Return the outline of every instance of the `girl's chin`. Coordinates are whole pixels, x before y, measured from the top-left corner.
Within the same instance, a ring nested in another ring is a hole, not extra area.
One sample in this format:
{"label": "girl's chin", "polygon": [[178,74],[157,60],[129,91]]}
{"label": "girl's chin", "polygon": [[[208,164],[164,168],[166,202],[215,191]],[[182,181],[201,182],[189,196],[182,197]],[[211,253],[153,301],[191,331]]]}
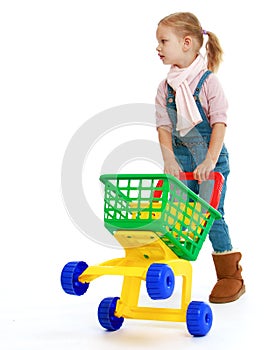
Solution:
{"label": "girl's chin", "polygon": [[161,59],[162,63],[165,65],[171,64],[165,59]]}

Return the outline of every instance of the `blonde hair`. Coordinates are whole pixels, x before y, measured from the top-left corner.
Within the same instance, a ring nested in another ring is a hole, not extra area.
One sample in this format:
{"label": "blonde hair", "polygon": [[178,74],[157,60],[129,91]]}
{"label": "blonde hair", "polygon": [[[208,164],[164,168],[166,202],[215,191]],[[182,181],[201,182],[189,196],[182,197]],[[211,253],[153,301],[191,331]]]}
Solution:
{"label": "blonde hair", "polygon": [[196,39],[196,41],[198,44],[198,52],[203,45],[204,41],[203,35],[205,34],[209,36],[205,46],[207,55],[207,63],[208,69],[214,72],[217,71],[222,60],[223,51],[221,47],[218,39],[216,35],[212,32],[203,30],[199,21],[195,15],[191,13],[187,12],[178,12],[167,16],[162,19],[158,24],[163,24],[168,26],[174,29],[176,34],[181,37],[188,35]]}

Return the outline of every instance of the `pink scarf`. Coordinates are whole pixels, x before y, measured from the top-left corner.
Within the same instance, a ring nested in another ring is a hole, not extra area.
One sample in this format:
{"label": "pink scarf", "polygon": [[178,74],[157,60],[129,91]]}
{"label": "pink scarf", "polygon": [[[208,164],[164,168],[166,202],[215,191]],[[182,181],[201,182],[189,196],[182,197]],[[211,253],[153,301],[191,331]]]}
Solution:
{"label": "pink scarf", "polygon": [[186,68],[179,68],[176,66],[172,66],[167,76],[167,81],[170,86],[174,89],[175,93],[175,99],[177,111],[177,121],[176,130],[180,132],[180,136],[185,136],[195,125],[199,124],[202,120],[201,116],[197,107],[192,93],[190,89],[189,85],[194,79],[201,71],[206,69],[206,65],[203,56],[199,54],[190,66]]}

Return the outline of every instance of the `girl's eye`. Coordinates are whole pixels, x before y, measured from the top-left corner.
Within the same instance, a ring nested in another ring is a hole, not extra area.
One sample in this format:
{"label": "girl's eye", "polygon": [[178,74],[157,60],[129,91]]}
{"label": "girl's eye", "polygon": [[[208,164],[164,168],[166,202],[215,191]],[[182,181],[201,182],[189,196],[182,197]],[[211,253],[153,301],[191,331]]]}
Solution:
{"label": "girl's eye", "polygon": [[169,40],[164,39],[160,41],[162,42],[160,43],[164,44]]}

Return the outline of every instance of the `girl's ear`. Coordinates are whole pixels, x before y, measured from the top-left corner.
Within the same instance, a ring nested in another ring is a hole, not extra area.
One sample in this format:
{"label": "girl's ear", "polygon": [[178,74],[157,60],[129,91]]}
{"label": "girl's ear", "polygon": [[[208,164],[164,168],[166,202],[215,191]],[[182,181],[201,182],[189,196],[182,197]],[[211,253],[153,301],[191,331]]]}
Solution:
{"label": "girl's ear", "polygon": [[187,51],[191,48],[192,44],[192,38],[190,36],[186,36],[185,38],[184,36],[183,43],[183,50],[186,51]]}

